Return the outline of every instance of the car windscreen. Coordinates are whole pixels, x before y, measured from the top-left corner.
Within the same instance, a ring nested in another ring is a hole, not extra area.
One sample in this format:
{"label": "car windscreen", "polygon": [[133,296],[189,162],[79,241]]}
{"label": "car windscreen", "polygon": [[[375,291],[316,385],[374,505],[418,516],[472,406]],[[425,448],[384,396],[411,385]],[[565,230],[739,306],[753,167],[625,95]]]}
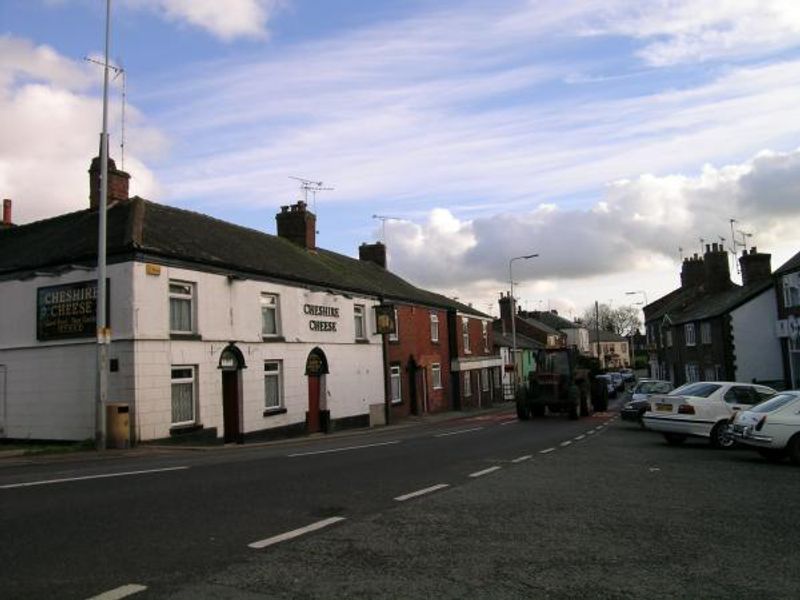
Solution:
{"label": "car windscreen", "polygon": [[655,381],[647,381],[638,383],[633,393],[640,394],[667,394],[671,389],[671,384],[667,382]]}
{"label": "car windscreen", "polygon": [[721,387],[720,385],[711,383],[697,383],[695,384],[687,384],[669,393],[669,395],[680,395],[707,398]]}
{"label": "car windscreen", "polygon": [[779,394],[751,408],[750,411],[758,413],[768,413],[780,409],[800,397],[796,394]]}

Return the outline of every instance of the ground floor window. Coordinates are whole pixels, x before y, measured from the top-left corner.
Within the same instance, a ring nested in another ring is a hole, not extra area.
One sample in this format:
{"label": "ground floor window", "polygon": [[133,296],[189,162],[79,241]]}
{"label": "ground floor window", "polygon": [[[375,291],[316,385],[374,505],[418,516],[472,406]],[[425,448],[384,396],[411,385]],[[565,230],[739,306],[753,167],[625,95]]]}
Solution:
{"label": "ground floor window", "polygon": [[281,408],[283,404],[282,381],[282,368],[281,361],[265,361],[264,366],[265,404],[265,409],[272,409]]}
{"label": "ground floor window", "polygon": [[434,363],[431,365],[432,383],[434,389],[442,389],[441,367],[439,363]]}
{"label": "ground floor window", "polygon": [[196,392],[195,377],[196,367],[192,366],[173,366],[171,369],[171,403],[172,425],[182,425],[195,423],[196,419]]}
{"label": "ground floor window", "polygon": [[401,367],[398,365],[392,365],[390,368],[391,399],[392,403],[399,403],[402,401],[401,392]]}
{"label": "ground floor window", "polygon": [[472,392],[471,387],[471,379],[470,372],[466,371],[463,375],[463,397],[467,397],[471,396]]}
{"label": "ground floor window", "polygon": [[700,380],[700,371],[698,363],[686,363],[685,368],[686,382],[695,382]]}
{"label": "ground floor window", "polygon": [[485,392],[489,391],[489,376],[488,369],[482,369],[480,373],[481,387],[481,391]]}
{"label": "ground floor window", "polygon": [[704,381],[712,381],[716,380],[716,368],[713,366],[707,366],[704,370]]}

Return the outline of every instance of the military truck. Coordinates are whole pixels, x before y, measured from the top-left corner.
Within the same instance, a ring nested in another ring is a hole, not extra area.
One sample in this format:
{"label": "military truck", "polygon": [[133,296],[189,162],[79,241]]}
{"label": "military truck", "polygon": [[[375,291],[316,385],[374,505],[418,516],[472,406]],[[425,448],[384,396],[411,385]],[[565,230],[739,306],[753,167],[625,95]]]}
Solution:
{"label": "military truck", "polygon": [[516,409],[519,420],[527,420],[533,417],[543,417],[547,412],[565,414],[571,419],[577,419],[583,416],[590,416],[595,408],[604,411],[607,407],[607,396],[604,405],[601,391],[594,389],[595,385],[593,373],[597,370],[591,359],[581,356],[575,348],[560,348],[541,351],[537,361],[538,369],[530,374],[526,384],[519,386],[515,394]]}

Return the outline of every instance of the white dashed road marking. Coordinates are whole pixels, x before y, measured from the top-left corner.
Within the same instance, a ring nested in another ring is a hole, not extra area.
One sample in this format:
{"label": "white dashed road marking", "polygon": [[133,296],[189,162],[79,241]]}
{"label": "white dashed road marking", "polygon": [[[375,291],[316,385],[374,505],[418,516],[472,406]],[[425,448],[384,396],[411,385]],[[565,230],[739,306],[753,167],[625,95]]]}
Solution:
{"label": "white dashed road marking", "polygon": [[455,435],[482,430],[484,427],[478,427],[474,428],[460,430],[452,431],[435,435],[434,437],[443,437]]}
{"label": "white dashed road marking", "polygon": [[532,458],[532,455],[526,455],[518,457],[510,461],[513,463],[520,463],[528,460]]}
{"label": "white dashed road marking", "polygon": [[449,487],[449,484],[438,484],[433,486],[419,490],[399,496],[393,499],[401,502],[424,495]]}
{"label": "white dashed road marking", "polygon": [[499,466],[495,466],[476,472],[472,473],[468,476],[474,478],[482,476],[491,473],[500,469],[500,467]]}
{"label": "white dashed road marking", "polygon": [[582,434],[574,438],[575,441],[579,441],[583,439],[585,439],[586,436]]}
{"label": "white dashed road marking", "polygon": [[345,520],[344,517],[337,516],[322,520],[304,527],[281,534],[262,540],[248,544],[248,547],[255,549],[262,549],[266,547],[304,535],[335,524]]}
{"label": "white dashed road marking", "polygon": [[594,430],[590,430],[586,432],[586,435],[592,435],[596,432]]}
{"label": "white dashed road marking", "polygon": [[552,447],[545,449],[540,451],[540,454],[546,454],[552,452],[556,450],[556,448]]}
{"label": "white dashed road marking", "polygon": [[189,466],[172,467],[146,470],[122,472],[76,477],[55,479],[12,484],[0,485],[0,489],[8,489],[52,484],[76,481],[136,475],[165,472],[172,471],[189,469]]}
{"label": "white dashed road marking", "polygon": [[138,584],[127,584],[92,597],[87,600],[118,600],[126,597],[146,590],[148,587]]}
{"label": "white dashed road marking", "polygon": [[355,446],[351,446],[331,449],[290,454],[287,457],[298,457],[314,455],[340,452],[359,449],[392,445],[400,443],[398,440],[386,442]]}
{"label": "white dashed road marking", "polygon": [[570,445],[571,443],[572,445],[572,441],[568,440],[567,441],[561,442],[560,445],[561,447],[565,447]]}

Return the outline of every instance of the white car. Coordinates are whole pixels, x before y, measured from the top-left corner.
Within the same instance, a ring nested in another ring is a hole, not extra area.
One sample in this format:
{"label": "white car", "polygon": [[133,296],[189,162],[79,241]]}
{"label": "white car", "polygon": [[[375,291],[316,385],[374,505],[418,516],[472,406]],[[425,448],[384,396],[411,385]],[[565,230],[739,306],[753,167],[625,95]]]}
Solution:
{"label": "white car", "polygon": [[690,383],[680,387],[665,395],[652,396],[650,410],[643,415],[642,422],[647,429],[662,433],[669,444],[676,445],[683,442],[690,436],[707,438],[713,447],[724,448],[730,447],[735,443],[728,430],[729,421],[736,411],[747,410],[776,394],[775,390],[766,386],[746,383],[709,381]]}
{"label": "white car", "polygon": [[794,464],[800,465],[800,390],[779,393],[768,400],[734,416],[729,430],[735,440],[748,446],[756,448],[767,460],[780,461],[788,456]]}

